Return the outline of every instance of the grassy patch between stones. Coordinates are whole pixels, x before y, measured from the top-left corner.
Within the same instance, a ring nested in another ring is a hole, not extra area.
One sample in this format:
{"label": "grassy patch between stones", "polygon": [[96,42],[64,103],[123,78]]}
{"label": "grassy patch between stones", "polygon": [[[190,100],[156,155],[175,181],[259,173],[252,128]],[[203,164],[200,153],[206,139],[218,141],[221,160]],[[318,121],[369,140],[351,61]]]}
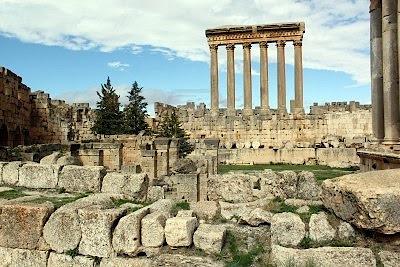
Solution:
{"label": "grassy patch between stones", "polygon": [[31,203],[35,203],[39,204],[47,202],[51,202],[54,206],[56,210],[57,209],[69,203],[71,203],[79,199],[88,196],[85,194],[80,194],[76,196],[66,197],[53,197],[41,196],[40,198],[30,201]]}
{"label": "grassy patch between stones", "polygon": [[257,257],[264,252],[264,248],[260,245],[254,247],[247,251],[241,251],[238,245],[238,241],[231,231],[227,231],[226,242],[224,249],[219,258],[225,260],[225,266],[230,267],[248,267],[252,266]]}
{"label": "grassy patch between stones", "polygon": [[179,210],[190,210],[190,204],[188,202],[184,201],[180,202],[178,202],[173,205],[171,211],[171,213],[175,215],[177,214]]}
{"label": "grassy patch between stones", "polygon": [[337,177],[353,173],[358,169],[353,167],[349,168],[332,168],[327,166],[317,165],[303,165],[281,164],[256,164],[254,165],[218,165],[218,173],[223,174],[232,171],[242,171],[246,172],[261,171],[266,169],[270,169],[274,171],[278,171],[291,170],[296,172],[305,171],[309,171],[314,173],[316,179],[320,181]]}
{"label": "grassy patch between stones", "polygon": [[288,212],[295,213],[297,209],[297,207],[291,205],[287,205],[284,201],[283,199],[277,197],[272,201],[270,205],[269,210],[274,213],[279,213]]}
{"label": "grassy patch between stones", "polygon": [[324,242],[317,242],[313,241],[310,237],[306,236],[307,237],[304,237],[299,246],[301,248],[305,249],[322,247],[326,246],[335,247],[353,247],[355,243],[355,240],[351,238],[346,240],[334,239],[332,241]]}
{"label": "grassy patch between stones", "polygon": [[14,190],[11,190],[0,192],[0,199],[5,199],[9,200],[14,199],[21,197],[28,196],[20,190],[12,189]]}
{"label": "grassy patch between stones", "polygon": [[300,213],[299,215],[304,223],[309,223],[310,219],[312,214],[316,214],[322,211],[326,211],[326,210],[323,206],[317,205],[310,205],[309,208],[309,212],[307,213]]}

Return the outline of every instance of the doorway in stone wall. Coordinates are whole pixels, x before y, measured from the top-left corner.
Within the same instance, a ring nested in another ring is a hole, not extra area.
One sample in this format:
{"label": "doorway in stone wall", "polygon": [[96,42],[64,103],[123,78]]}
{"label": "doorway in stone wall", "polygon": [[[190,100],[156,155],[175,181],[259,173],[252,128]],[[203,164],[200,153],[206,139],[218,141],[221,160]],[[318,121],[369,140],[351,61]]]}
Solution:
{"label": "doorway in stone wall", "polygon": [[8,130],[6,125],[0,125],[0,146],[8,146]]}

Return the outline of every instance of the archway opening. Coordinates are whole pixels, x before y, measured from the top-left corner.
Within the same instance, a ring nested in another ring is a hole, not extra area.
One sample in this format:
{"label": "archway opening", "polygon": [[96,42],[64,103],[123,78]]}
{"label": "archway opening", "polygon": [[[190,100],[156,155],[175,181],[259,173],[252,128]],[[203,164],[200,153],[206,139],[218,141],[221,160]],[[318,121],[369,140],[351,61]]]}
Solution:
{"label": "archway opening", "polygon": [[8,146],[9,142],[8,144],[8,138],[9,138],[8,134],[8,130],[6,125],[1,125],[0,128],[0,146]]}

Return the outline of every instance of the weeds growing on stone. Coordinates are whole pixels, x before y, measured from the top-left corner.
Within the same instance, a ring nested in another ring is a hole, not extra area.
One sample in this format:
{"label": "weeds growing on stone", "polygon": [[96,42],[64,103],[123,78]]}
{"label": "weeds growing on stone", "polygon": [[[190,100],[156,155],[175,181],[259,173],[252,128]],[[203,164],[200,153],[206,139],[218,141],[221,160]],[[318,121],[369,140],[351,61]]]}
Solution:
{"label": "weeds growing on stone", "polygon": [[72,257],[72,258],[76,257],[79,253],[78,248],[74,248],[76,249],[72,249],[65,252],[65,254]]}
{"label": "weeds growing on stone", "polygon": [[298,209],[294,206],[285,204],[284,200],[280,198],[275,198],[272,203],[271,213],[272,212],[274,213],[278,213],[289,212],[293,213]]}
{"label": "weeds growing on stone", "polygon": [[177,214],[179,210],[190,210],[190,205],[189,203],[185,201],[180,201],[182,202],[178,202],[174,204],[171,210],[171,213],[175,215]]}
{"label": "weeds growing on stone", "polygon": [[308,223],[309,223],[310,219],[312,214],[316,214],[320,212],[325,210],[323,206],[315,205],[310,205],[309,207],[309,211],[308,213],[304,213],[300,214],[299,215],[303,221],[303,222]]}
{"label": "weeds growing on stone", "polygon": [[41,197],[30,202],[40,204],[46,202],[50,202],[54,204],[55,209],[57,209],[69,203],[71,203],[79,199],[88,196],[85,194],[80,194],[76,196],[66,197],[53,197],[41,196]]}

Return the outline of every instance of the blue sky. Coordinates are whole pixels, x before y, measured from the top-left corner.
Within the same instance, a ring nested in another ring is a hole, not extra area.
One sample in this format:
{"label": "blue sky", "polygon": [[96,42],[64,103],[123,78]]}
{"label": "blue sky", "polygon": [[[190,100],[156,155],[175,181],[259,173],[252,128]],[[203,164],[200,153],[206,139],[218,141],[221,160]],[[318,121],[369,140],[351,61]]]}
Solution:
{"label": "blue sky", "polygon": [[[211,0],[197,1],[170,0],[168,6],[162,1],[129,1],[121,0],[96,2],[89,0],[84,2],[72,0],[65,3],[47,0],[36,1],[30,0],[0,0],[0,65],[5,66],[23,77],[24,82],[34,90],[43,90],[50,93],[53,99],[65,99],[69,102],[96,102],[95,92],[109,75],[124,102],[126,92],[133,81],[139,82],[149,103],[151,112],[154,101],[167,102],[174,105],[192,101],[209,103],[209,59],[207,42],[203,32],[207,28],[230,24],[257,24],[305,20],[306,28],[304,43],[304,95],[305,107],[315,102],[342,101],[356,100],[365,103],[370,103],[369,44],[368,0],[345,1],[311,0],[304,1],[282,0],[278,6],[273,0],[222,0],[217,3]],[[276,48],[270,45],[269,82],[271,107],[276,107]],[[253,106],[259,105],[259,51],[254,45],[252,50],[253,88]],[[237,106],[242,107],[242,48],[238,45],[235,52],[236,62],[236,78]],[[221,106],[225,106],[226,92],[226,51],[222,46],[219,50],[220,72],[220,94]],[[293,47],[289,44],[286,48],[287,68],[287,101],[293,98]]]}

